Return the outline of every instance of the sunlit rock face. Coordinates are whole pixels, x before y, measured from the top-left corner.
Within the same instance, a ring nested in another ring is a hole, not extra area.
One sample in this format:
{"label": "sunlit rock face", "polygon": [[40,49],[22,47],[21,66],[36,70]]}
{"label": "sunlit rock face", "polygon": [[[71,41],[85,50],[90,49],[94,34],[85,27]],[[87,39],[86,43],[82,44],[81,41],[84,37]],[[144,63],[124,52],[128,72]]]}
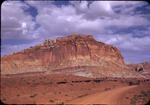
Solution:
{"label": "sunlit rock face", "polygon": [[[97,76],[115,76],[115,75],[119,77],[121,76],[128,75],[129,77],[128,73],[131,72],[130,74],[134,74],[133,72],[126,70],[125,71],[126,67],[124,64],[124,59],[121,54],[119,50],[115,47],[95,40],[92,35],[83,35],[73,34],[73,35],[62,37],[57,38],[56,40],[48,39],[42,44],[37,45],[13,54],[2,57],[1,61],[2,67],[2,74],[11,74],[28,72],[47,71],[50,73],[53,71],[61,69],[64,72],[66,68],[75,67],[81,67],[79,68],[86,67],[95,67],[97,68],[93,70],[91,69],[92,70],[87,69],[89,68],[83,69],[92,73],[94,77]],[[68,69],[70,70],[66,71],[68,73],[72,71],[72,70],[80,72],[76,69]],[[124,70],[123,72],[121,71]],[[118,73],[120,74],[115,74]]]}

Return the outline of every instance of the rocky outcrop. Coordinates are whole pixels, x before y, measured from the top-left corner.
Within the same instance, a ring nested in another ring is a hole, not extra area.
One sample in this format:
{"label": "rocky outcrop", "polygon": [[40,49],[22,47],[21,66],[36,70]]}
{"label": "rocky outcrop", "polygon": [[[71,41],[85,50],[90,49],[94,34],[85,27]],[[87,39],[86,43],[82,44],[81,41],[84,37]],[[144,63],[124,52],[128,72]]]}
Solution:
{"label": "rocky outcrop", "polygon": [[131,68],[131,70],[138,72],[143,72],[144,70],[144,68],[142,64],[137,64],[131,63],[126,65],[130,68]]}
{"label": "rocky outcrop", "polygon": [[16,53],[10,54],[12,55],[3,56],[1,60],[2,70],[2,74],[11,74],[27,72],[47,71],[51,72],[60,69],[64,69],[70,67],[83,67],[87,66],[94,67],[98,67],[95,72],[96,75],[101,70],[105,72],[106,72],[107,76],[110,76],[110,73],[107,71],[111,71],[113,73],[119,73],[115,75],[119,75],[123,71],[120,70],[124,70],[124,74],[128,75],[128,73],[134,75],[134,73],[129,73],[128,70],[125,70],[126,68],[124,64],[124,59],[121,54],[119,50],[115,47],[111,45],[105,44],[101,42],[96,41],[91,35],[79,35],[75,34],[65,37],[60,37],[55,40],[48,39],[42,44],[32,47],[29,48]]}
{"label": "rocky outcrop", "polygon": [[147,78],[150,78],[150,62],[145,62],[143,63],[136,64],[132,63],[126,64],[130,69],[139,73]]}

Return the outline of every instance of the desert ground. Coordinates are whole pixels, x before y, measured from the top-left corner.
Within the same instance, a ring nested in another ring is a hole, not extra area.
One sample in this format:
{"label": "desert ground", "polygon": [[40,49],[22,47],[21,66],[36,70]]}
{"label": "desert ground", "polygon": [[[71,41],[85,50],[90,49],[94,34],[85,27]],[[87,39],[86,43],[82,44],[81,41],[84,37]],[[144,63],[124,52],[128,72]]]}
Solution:
{"label": "desert ground", "polygon": [[148,79],[138,79],[132,78],[134,79],[106,78],[91,78],[78,76],[59,74],[48,74],[40,73],[36,72],[38,73],[30,73],[16,74],[1,76],[1,101],[6,104],[102,104],[133,105],[143,105],[147,104],[150,100],[150,80]]}

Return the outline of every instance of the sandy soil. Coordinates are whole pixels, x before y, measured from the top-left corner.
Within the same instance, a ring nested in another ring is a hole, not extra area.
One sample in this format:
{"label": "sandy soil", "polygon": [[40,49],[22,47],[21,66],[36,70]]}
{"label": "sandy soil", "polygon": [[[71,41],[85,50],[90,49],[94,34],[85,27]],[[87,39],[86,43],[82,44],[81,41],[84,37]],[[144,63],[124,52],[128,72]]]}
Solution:
{"label": "sandy soil", "polygon": [[97,104],[104,103],[120,104],[135,105],[143,105],[147,103],[150,99],[150,80],[139,80],[133,79],[101,78],[96,78],[98,79],[70,75],[50,74],[37,74],[32,74],[11,75],[7,76],[1,76],[1,96],[0,98],[3,103],[8,104],[58,104],[65,103],[63,104],[72,103],[72,104],[79,103],[86,103],[90,104],[99,103]]}
{"label": "sandy soil", "polygon": [[98,93],[83,97],[84,98],[81,98],[74,100],[71,102],[68,103],[71,104],[118,104],[116,105],[124,104],[128,104],[126,103],[122,103],[122,101],[121,101],[125,93],[129,91],[128,90],[132,89],[138,86],[124,86],[126,87],[122,87],[111,90]]}

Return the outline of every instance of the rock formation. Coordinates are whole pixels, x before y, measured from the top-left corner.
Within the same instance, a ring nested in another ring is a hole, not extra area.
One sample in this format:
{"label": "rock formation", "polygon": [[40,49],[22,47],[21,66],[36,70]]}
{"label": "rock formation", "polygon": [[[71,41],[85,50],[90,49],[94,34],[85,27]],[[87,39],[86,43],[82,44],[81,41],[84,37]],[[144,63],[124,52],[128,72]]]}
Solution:
{"label": "rock formation", "polygon": [[48,39],[42,44],[37,45],[13,54],[4,56],[2,57],[1,61],[2,71],[1,69],[2,74],[14,74],[19,73],[30,72],[45,71],[49,73],[58,71],[57,73],[63,72],[67,73],[71,72],[69,73],[83,74],[83,72],[89,75],[88,73],[92,73],[90,74],[95,77],[104,76],[125,77],[123,76],[135,77],[139,74],[137,74],[135,72],[128,70],[124,63],[124,59],[121,54],[119,50],[115,47],[111,45],[105,44],[101,42],[96,41],[91,35],[80,35],[75,34],[68,36],[64,37],[60,37],[55,40]]}
{"label": "rock formation", "polygon": [[150,78],[150,62],[145,62],[143,63],[136,64],[132,63],[126,64],[130,69],[139,73],[147,78]]}

